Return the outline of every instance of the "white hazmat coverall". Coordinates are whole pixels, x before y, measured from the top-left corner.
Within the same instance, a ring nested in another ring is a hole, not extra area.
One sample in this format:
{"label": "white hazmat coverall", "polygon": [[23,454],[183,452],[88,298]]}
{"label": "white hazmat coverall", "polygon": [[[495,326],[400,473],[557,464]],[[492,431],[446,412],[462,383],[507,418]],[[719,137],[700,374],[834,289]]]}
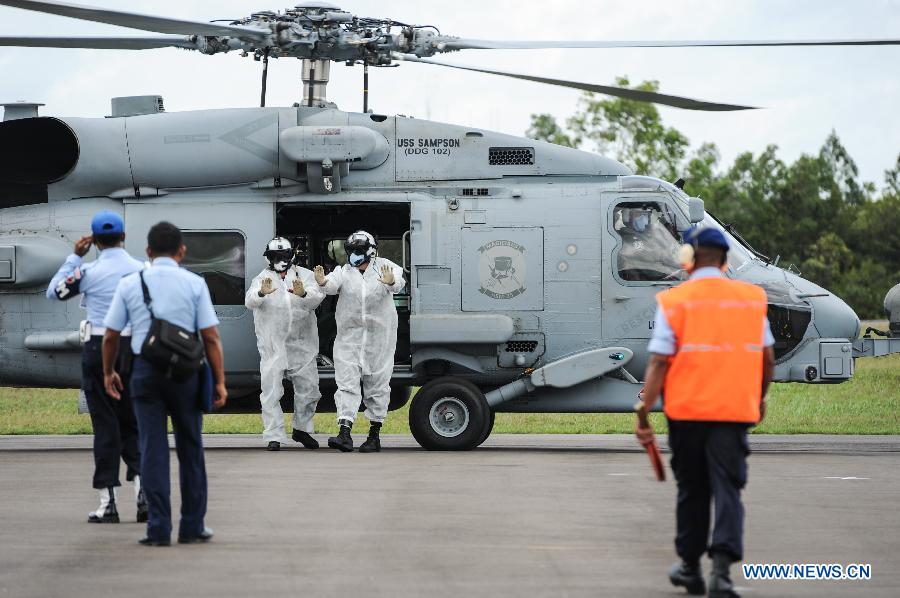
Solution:
{"label": "white hazmat coverall", "polygon": [[[397,336],[398,318],[393,296],[405,287],[402,268],[389,260],[375,257],[364,272],[347,264],[329,274],[323,290],[330,295],[339,294],[336,310],[337,335],[334,345],[334,362],[337,390],[335,397],[338,419],[354,421],[362,400],[366,406],[365,414],[370,422],[383,422],[386,416],[390,399],[390,382],[393,370]],[[393,270],[395,281],[393,285],[386,285],[379,281],[381,269],[387,265]]]}
{"label": "white hazmat coverall", "polygon": [[[284,416],[280,403],[283,393],[283,377],[290,377],[294,390],[293,429],[309,433],[314,432],[312,420],[320,397],[318,373],[316,360],[319,350],[319,338],[315,310],[325,297],[323,290],[317,284],[312,271],[294,266],[289,269],[283,281],[279,273],[266,269],[253,280],[245,298],[245,306],[253,311],[258,350],[260,354],[261,392],[260,398],[265,441],[287,442],[284,427]],[[265,277],[272,280],[276,292],[264,297],[258,295]],[[293,281],[298,276],[305,288],[306,297],[298,297],[291,292]]]}

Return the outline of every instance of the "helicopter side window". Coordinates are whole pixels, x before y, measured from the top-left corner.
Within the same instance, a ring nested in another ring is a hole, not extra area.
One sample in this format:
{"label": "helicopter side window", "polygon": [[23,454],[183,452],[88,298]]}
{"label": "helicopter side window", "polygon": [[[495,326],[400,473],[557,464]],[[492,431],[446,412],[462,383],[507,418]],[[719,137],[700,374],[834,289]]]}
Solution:
{"label": "helicopter side window", "polygon": [[677,259],[681,236],[678,232],[674,215],[669,207],[653,202],[631,202],[619,204],[613,211],[613,227],[621,242],[617,252],[617,266],[619,277],[625,281],[659,282],[684,280],[687,276]]}
{"label": "helicopter side window", "polygon": [[187,253],[181,265],[187,269],[203,277],[208,286],[213,304],[219,306],[244,305],[245,285],[245,238],[241,233],[229,231],[185,231],[184,242],[187,247]]}

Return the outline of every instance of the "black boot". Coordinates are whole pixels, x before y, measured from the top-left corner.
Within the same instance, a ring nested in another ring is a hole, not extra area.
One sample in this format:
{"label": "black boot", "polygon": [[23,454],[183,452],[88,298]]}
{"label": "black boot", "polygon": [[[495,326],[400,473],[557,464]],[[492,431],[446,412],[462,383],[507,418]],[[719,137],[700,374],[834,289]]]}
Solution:
{"label": "black boot", "polygon": [[120,521],[116,506],[115,491],[114,487],[110,487],[100,491],[101,497],[100,507],[95,511],[90,513],[88,521],[92,523],[119,523]]}
{"label": "black boot", "polygon": [[280,447],[281,447],[280,443],[277,441],[270,441],[267,446],[267,451],[273,452],[280,451]]}
{"label": "black boot", "polygon": [[732,560],[729,556],[721,553],[712,553],[713,564],[713,568],[710,575],[709,586],[709,596],[713,598],[739,598],[740,595],[735,591],[731,580],[729,571]]}
{"label": "black boot", "polygon": [[320,447],[319,443],[308,433],[294,429],[292,435],[292,439],[296,442],[301,443],[305,448],[313,450]]}
{"label": "black boot", "polygon": [[329,438],[328,445],[331,448],[337,449],[343,452],[353,452],[353,440],[351,434],[352,426],[352,422],[348,420],[339,420],[340,430],[338,436]]}
{"label": "black boot", "polygon": [[138,523],[144,523],[148,521],[149,517],[149,508],[142,488],[138,493],[137,502],[137,514],[136,519]]}
{"label": "black boot", "polygon": [[702,576],[702,572],[699,563],[689,564],[685,562],[674,564],[670,569],[669,574],[669,579],[674,586],[684,587],[689,595],[706,595],[706,586]]}
{"label": "black boot", "polygon": [[379,434],[382,424],[374,421],[370,426],[370,429],[367,440],[360,446],[359,451],[363,453],[381,452],[381,447]]}
{"label": "black boot", "polygon": [[136,521],[139,523],[146,523],[149,518],[149,508],[141,482],[142,482],[140,475],[135,475],[133,479],[136,495]]}

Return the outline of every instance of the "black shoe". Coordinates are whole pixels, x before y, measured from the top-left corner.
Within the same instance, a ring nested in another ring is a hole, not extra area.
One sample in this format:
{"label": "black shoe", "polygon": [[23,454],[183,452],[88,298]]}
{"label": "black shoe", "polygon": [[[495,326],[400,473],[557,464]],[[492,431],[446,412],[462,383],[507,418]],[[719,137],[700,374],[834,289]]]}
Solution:
{"label": "black shoe", "polygon": [[120,520],[115,500],[115,489],[111,487],[101,491],[101,494],[106,493],[105,497],[105,508],[103,500],[100,505],[103,509],[102,513],[98,514],[99,510],[89,513],[88,522],[93,523],[119,523]]}
{"label": "black shoe", "polygon": [[351,435],[352,423],[347,420],[341,420],[340,430],[338,436],[329,438],[328,445],[331,448],[340,450],[342,452],[353,452],[353,440]]}
{"label": "black shoe", "polygon": [[120,519],[118,513],[114,511],[112,513],[107,509],[102,516],[98,516],[93,512],[89,514],[88,523],[120,523]]}
{"label": "black shoe", "polygon": [[359,451],[363,453],[381,452],[380,436],[379,436],[382,425],[381,423],[373,422],[371,424],[367,440],[360,446]]}
{"label": "black shoe", "polygon": [[148,546],[170,546],[172,542],[168,539],[156,539],[148,537],[144,537],[137,542],[141,545]]}
{"label": "black shoe", "polygon": [[280,451],[280,447],[281,447],[280,443],[277,441],[270,441],[267,446],[267,451],[271,451],[273,452]]}
{"label": "black shoe", "polygon": [[738,598],[741,596],[735,591],[731,580],[729,571],[732,559],[725,554],[715,553],[712,555],[713,561],[713,567],[709,581],[709,591],[708,596],[715,598]]}
{"label": "black shoe", "polygon": [[669,578],[671,583],[675,586],[684,587],[689,595],[706,595],[706,586],[702,576],[702,572],[699,565],[690,566],[682,561],[672,566],[669,571]]}
{"label": "black shoe", "polygon": [[308,433],[294,429],[292,435],[292,439],[296,442],[301,443],[305,448],[313,450],[320,448],[319,443]]}
{"label": "black shoe", "polygon": [[380,452],[381,450],[380,437],[368,437],[366,441],[359,447],[359,453],[367,453]]}
{"label": "black shoe", "polygon": [[182,537],[181,535],[178,539],[178,544],[188,544],[205,543],[210,541],[213,537],[214,533],[212,529],[208,528],[204,528],[200,535],[196,536],[188,536]]}
{"label": "black shoe", "polygon": [[147,502],[142,488],[138,493],[137,502],[137,514],[136,519],[138,523],[147,523],[149,516],[149,510]]}

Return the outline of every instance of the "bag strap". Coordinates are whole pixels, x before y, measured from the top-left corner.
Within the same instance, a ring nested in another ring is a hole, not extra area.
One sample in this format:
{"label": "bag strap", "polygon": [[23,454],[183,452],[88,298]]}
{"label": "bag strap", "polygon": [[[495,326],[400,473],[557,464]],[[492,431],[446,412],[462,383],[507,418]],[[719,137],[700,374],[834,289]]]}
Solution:
{"label": "bag strap", "polygon": [[143,300],[147,308],[150,313],[151,319],[156,319],[151,306],[152,300],[149,291],[143,276],[144,273],[143,270],[139,273],[143,296]]}

